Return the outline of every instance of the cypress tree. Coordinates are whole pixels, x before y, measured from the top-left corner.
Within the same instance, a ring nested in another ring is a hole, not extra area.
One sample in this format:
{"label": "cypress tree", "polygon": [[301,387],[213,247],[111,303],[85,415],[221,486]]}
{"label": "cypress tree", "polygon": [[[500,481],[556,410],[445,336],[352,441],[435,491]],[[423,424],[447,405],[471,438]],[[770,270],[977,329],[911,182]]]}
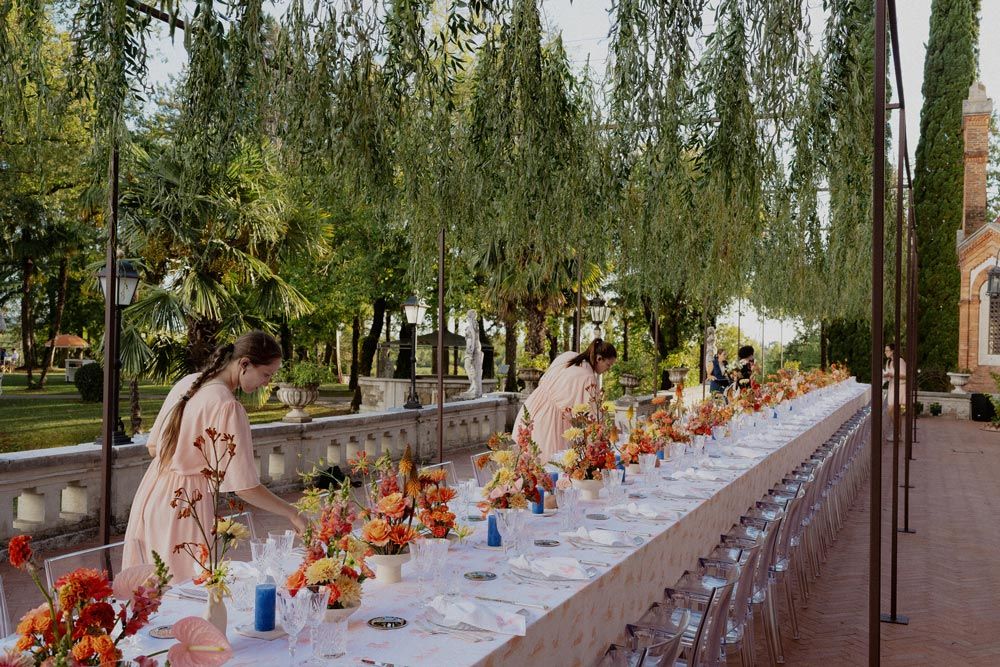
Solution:
{"label": "cypress tree", "polygon": [[919,363],[922,368],[948,370],[956,365],[958,340],[958,305],[960,284],[955,245],[955,235],[961,224],[963,200],[963,147],[961,103],[967,96],[977,70],[978,19],[980,0],[932,0],[930,30],[925,60],[919,143],[917,148],[914,198],[921,269],[919,276]]}

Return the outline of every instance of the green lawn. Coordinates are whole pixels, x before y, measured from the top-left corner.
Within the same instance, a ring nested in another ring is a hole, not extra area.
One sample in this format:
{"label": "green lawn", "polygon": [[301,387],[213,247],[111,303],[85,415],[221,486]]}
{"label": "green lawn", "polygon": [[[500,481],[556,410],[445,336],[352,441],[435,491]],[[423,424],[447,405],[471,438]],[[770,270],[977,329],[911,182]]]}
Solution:
{"label": "green lawn", "polygon": [[[45,395],[25,391],[26,378],[23,373],[7,374],[3,381],[3,394],[0,398],[0,453],[69,445],[92,441],[100,433],[102,405],[98,403],[82,403],[74,386],[63,383],[61,374],[46,388]],[[169,387],[146,382],[140,384],[141,398],[140,402],[143,419],[142,430],[147,431],[151,427]],[[270,402],[261,408],[246,406],[252,423],[264,423],[279,420],[288,410],[273,398]],[[307,412],[318,417],[345,413],[345,407],[310,406]],[[344,385],[324,385],[321,389],[321,398],[350,396]],[[130,409],[125,390],[120,409],[128,428]]]}

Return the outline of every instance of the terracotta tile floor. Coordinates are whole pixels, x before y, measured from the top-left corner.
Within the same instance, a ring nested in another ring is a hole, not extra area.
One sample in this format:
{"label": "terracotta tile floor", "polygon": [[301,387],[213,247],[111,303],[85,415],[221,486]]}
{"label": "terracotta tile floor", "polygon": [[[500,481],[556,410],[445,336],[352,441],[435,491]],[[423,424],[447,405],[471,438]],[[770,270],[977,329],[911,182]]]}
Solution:
{"label": "terracotta tile floor", "polygon": [[[898,613],[909,617],[910,625],[881,625],[881,656],[883,665],[1000,665],[1000,569],[995,567],[1000,546],[997,518],[1000,502],[1000,434],[983,431],[980,423],[939,419],[920,419],[911,470],[910,527],[916,534],[898,534]],[[783,627],[787,665],[867,665],[867,622],[869,496],[867,487],[850,513],[819,579],[815,582],[809,606],[799,614],[801,640],[793,641],[786,623]],[[883,612],[889,612],[889,550],[891,511],[891,447],[886,448],[883,466]],[[902,528],[902,488],[900,492],[900,524]]]}
{"label": "terracotta tile floor", "polygon": [[[881,625],[883,665],[1000,665],[1000,568],[995,567],[1000,549],[1000,535],[996,518],[1000,511],[1000,434],[983,431],[977,423],[938,419],[921,419],[911,467],[911,526],[917,534],[899,534],[899,569],[898,612],[910,616],[910,625]],[[814,587],[808,607],[799,611],[801,640],[792,640],[786,620],[783,626],[786,665],[867,665],[868,493],[866,488],[851,511]],[[4,564],[0,566],[13,619],[38,603],[40,598],[25,576]],[[891,448],[886,448],[884,467],[883,611],[889,611],[889,527],[891,503]],[[260,512],[256,517],[259,532],[285,527],[281,518]],[[471,477],[468,451],[454,456],[460,478]],[[758,659],[767,656],[763,645],[758,643]]]}

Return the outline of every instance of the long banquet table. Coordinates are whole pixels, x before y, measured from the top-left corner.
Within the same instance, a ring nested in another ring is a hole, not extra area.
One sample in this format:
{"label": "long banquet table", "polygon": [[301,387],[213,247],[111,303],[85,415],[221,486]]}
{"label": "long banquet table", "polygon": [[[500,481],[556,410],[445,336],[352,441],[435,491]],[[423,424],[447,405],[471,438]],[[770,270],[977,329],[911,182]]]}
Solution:
{"label": "long banquet table", "polygon": [[[544,585],[517,584],[503,576],[488,582],[461,581],[464,593],[549,605],[549,610],[529,609],[526,636],[494,635],[493,641],[469,642],[450,634],[431,634],[412,621],[422,613],[409,565],[404,566],[404,582],[386,585],[374,580],[365,583],[362,607],[349,621],[348,656],[336,664],[391,664],[397,667],[479,665],[589,665],[599,657],[609,644],[621,637],[625,623],[638,619],[686,569],[695,568],[698,557],[708,553],[741,514],[787,473],[804,460],[869,400],[870,386],[855,383],[852,379],[835,386],[820,401],[822,417],[803,425],[787,415],[769,428],[771,442],[743,470],[723,471],[726,481],[700,482],[710,494],[703,500],[666,500],[651,496],[642,502],[658,507],[680,510],[677,520],[629,523],[626,529],[651,534],[638,549],[618,552],[579,550],[564,542],[553,548],[532,547],[532,555],[564,555],[608,563],[594,579],[557,589]],[[229,637],[236,655],[229,665],[288,665],[287,640],[263,641],[239,635],[232,629],[250,618],[230,608]],[[448,558],[461,566],[458,571],[488,570],[500,574],[507,569],[502,552],[485,549],[485,521],[465,544],[453,546]],[[168,597],[152,625],[163,625],[188,615],[199,615],[205,603]],[[558,519],[551,516],[530,515],[527,544],[538,538],[558,538]],[[366,625],[369,618],[389,614],[412,620],[408,626],[397,630],[377,630]],[[172,642],[152,639],[143,630],[137,648],[141,653],[164,649]],[[614,519],[607,521],[584,520],[587,527],[613,528]],[[302,635],[299,654],[303,660],[308,659],[307,630]],[[603,500],[587,503],[589,512],[597,511],[607,503]],[[753,441],[738,444],[753,447]]]}

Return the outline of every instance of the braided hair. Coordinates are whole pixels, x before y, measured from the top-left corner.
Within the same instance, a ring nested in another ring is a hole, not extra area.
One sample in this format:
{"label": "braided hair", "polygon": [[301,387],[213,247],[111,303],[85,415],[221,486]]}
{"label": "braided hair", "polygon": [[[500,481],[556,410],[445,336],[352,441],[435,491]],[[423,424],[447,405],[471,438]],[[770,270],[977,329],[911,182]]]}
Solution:
{"label": "braided hair", "polygon": [[269,364],[282,356],[280,345],[271,335],[259,330],[255,330],[242,335],[234,342],[217,347],[197,378],[188,390],[173,407],[164,427],[158,452],[161,470],[167,469],[176,450],[178,435],[187,403],[206,383],[220,374],[232,359],[247,358],[252,365],[259,366]]}
{"label": "braided hair", "polygon": [[591,367],[596,369],[598,357],[617,359],[617,352],[613,344],[604,341],[599,337],[594,339],[588,348],[567,362],[567,367],[572,366],[579,366],[583,361],[587,361]]}

